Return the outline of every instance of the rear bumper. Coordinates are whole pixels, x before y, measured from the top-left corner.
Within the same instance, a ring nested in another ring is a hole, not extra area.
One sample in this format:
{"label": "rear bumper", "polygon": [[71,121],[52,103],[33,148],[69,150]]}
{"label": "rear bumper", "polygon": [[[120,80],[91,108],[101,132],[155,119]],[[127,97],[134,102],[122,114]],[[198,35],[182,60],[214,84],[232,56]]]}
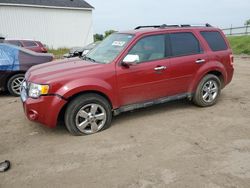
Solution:
{"label": "rear bumper", "polygon": [[61,110],[66,103],[66,101],[58,96],[43,96],[38,99],[36,99],[28,98],[23,104],[24,112],[27,118],[31,121],[37,122],[43,124],[48,127],[52,128],[56,127],[59,114]]}
{"label": "rear bumper", "polygon": [[233,67],[228,70],[228,75],[227,80],[225,84],[225,87],[227,85],[232,81],[234,73],[234,68]]}

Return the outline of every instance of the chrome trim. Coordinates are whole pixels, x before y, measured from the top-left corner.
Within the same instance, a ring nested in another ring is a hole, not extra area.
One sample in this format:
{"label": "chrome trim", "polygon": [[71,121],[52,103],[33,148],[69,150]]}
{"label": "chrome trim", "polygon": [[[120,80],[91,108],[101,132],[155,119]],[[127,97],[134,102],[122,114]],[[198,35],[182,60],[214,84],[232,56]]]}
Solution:
{"label": "chrome trim", "polygon": [[172,96],[169,96],[153,100],[149,101],[147,101],[140,103],[132,104],[120,107],[120,108],[114,110],[113,112],[115,116],[120,114],[121,113],[134,110],[137,109],[149,107],[154,105],[166,103],[172,101],[181,99],[186,98],[192,98],[193,94],[191,93],[183,93],[181,94],[176,95]]}
{"label": "chrome trim", "polygon": [[168,68],[165,66],[162,66],[154,68],[155,72],[156,71],[166,70]]}
{"label": "chrome trim", "polygon": [[197,64],[203,63],[207,61],[204,59],[199,59],[195,61]]}

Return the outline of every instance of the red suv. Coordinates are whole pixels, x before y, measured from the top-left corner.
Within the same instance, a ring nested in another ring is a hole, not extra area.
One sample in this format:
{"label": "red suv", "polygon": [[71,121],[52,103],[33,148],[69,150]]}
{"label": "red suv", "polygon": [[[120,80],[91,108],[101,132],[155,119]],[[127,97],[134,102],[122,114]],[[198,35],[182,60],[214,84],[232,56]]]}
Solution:
{"label": "red suv", "polygon": [[67,129],[74,135],[92,134],[110,127],[112,116],[123,112],[184,98],[191,100],[198,106],[205,107],[214,105],[217,101],[223,88],[232,80],[234,68],[232,51],[222,31],[207,24],[206,26],[174,25],[149,26],[137,27],[135,30],[115,33],[106,39],[97,47],[81,59],[75,58],[32,67],[25,75],[27,81],[23,82],[21,96],[26,116],[31,120],[44,124],[51,128],[56,126],[59,117],[63,117]]}
{"label": "red suv", "polygon": [[7,43],[17,46],[25,48],[39,53],[47,53],[48,51],[40,41],[26,40],[5,40],[5,43]]}

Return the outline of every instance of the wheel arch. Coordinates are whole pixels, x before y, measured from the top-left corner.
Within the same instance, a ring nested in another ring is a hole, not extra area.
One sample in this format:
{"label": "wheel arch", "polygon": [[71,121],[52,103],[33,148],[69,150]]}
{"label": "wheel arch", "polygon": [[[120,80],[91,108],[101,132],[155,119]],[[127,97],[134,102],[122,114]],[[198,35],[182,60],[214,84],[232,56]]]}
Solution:
{"label": "wheel arch", "polygon": [[224,83],[225,79],[223,73],[221,71],[217,70],[215,70],[207,72],[204,76],[210,74],[217,76],[220,80],[221,82],[221,87],[223,88],[224,87]]}
{"label": "wheel arch", "polygon": [[59,113],[58,117],[58,121],[63,120],[65,112],[67,108],[67,107],[71,101],[78,97],[78,96],[86,94],[96,94],[105,98],[109,103],[111,107],[111,109],[113,109],[113,105],[111,99],[104,93],[100,91],[96,90],[85,90],[87,91],[83,91],[76,93],[68,98],[67,97],[67,102],[62,108]]}
{"label": "wheel arch", "polygon": [[25,74],[26,72],[27,71],[23,71],[19,70],[21,71],[14,71],[12,72],[7,76],[5,81],[4,84],[5,89],[7,89],[7,85],[9,80],[14,76],[18,74]]}
{"label": "wheel arch", "polygon": [[197,90],[196,89],[203,77],[209,74],[215,75],[216,76],[220,79],[221,83],[221,87],[224,88],[225,86],[225,82],[227,78],[226,77],[227,75],[225,70],[221,67],[214,67],[216,68],[211,68],[206,70],[202,70],[195,75],[193,81],[190,85],[189,89],[188,90],[189,93],[193,93]]}
{"label": "wheel arch", "polygon": [[14,71],[9,74],[8,75],[6,78],[4,82],[4,89],[7,90],[8,88],[8,83],[10,79],[14,76],[18,74],[25,74],[26,72],[27,71],[23,71],[19,70],[21,71]]}

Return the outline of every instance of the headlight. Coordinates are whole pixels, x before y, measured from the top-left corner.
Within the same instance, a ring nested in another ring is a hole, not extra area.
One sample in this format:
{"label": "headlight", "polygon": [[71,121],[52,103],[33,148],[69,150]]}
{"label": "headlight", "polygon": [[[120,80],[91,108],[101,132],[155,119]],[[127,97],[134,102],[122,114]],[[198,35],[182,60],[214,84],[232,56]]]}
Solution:
{"label": "headlight", "polygon": [[30,83],[29,90],[29,97],[34,98],[38,98],[42,95],[44,95],[48,94],[49,89],[49,85],[43,85],[32,83]]}

